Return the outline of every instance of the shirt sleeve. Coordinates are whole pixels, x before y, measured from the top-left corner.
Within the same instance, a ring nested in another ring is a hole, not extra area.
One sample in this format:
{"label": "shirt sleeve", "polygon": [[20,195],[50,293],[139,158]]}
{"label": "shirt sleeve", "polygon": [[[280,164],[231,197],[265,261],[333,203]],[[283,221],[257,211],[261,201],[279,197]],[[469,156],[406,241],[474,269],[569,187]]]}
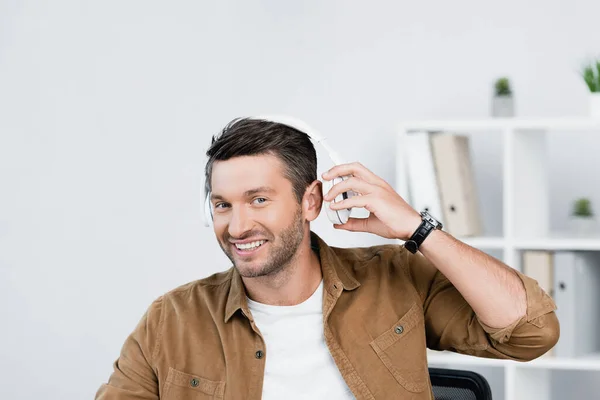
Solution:
{"label": "shirt sleeve", "polygon": [[157,338],[160,327],[160,320],[162,305],[162,297],[152,303],[141,319],[132,333],[128,336],[123,345],[118,359],[113,364],[113,371],[109,378],[108,382],[101,385],[95,396],[96,400],[159,400],[158,380],[155,371],[152,366],[154,356],[158,347]]}
{"label": "shirt sleeve", "polygon": [[555,345],[559,336],[559,324],[555,312],[556,306],[552,298],[540,287],[536,281],[516,270],[514,271],[523,283],[526,292],[527,304],[526,315],[509,325],[501,328],[492,328],[481,322],[472,308],[447,278],[440,272],[420,253],[412,254],[408,252],[409,267],[423,302],[428,347],[434,350],[447,350],[481,357],[510,359],[522,361],[528,361],[543,355]]}

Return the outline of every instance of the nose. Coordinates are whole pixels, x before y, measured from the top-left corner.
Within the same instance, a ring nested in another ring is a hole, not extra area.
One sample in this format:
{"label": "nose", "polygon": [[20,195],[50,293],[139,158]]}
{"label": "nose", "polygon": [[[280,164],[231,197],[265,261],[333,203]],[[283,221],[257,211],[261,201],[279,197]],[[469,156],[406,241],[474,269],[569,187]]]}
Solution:
{"label": "nose", "polygon": [[248,212],[242,207],[238,207],[236,208],[232,208],[231,217],[228,227],[228,232],[231,237],[236,238],[240,238],[244,236],[247,232],[251,231],[253,224]]}

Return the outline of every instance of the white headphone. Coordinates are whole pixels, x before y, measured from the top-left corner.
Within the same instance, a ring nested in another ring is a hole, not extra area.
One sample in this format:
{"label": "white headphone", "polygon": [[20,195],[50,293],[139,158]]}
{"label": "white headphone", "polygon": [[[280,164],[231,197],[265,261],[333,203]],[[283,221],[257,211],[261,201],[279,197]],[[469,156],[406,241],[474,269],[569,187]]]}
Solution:
{"label": "white headphone", "polygon": [[[291,127],[308,135],[315,144],[321,144],[328,154],[335,166],[336,165],[342,164],[341,158],[327,145],[324,138],[315,130],[300,120],[285,116],[254,116],[247,119],[260,120],[282,124]],[[343,224],[347,222],[351,213],[351,208],[336,210],[329,209],[330,202],[324,201],[325,209],[329,220],[334,224]],[[213,214],[210,199],[210,192],[205,194],[204,207],[204,212],[205,226],[211,226],[213,218]],[[351,177],[349,176],[337,177],[330,181],[323,181],[324,185],[324,194],[328,193],[331,188],[336,184]],[[337,195],[333,202],[338,202],[357,195],[354,191],[348,191]]]}

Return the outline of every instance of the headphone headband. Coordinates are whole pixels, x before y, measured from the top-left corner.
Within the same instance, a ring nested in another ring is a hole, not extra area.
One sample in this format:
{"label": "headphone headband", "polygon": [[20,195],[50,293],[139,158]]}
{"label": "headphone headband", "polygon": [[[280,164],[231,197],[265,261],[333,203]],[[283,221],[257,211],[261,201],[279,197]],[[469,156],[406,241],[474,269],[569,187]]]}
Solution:
{"label": "headphone headband", "polygon": [[281,124],[295,129],[306,134],[317,144],[321,144],[328,154],[330,158],[335,165],[338,165],[343,163],[340,156],[332,149],[328,145],[325,137],[321,136],[319,132],[303,121],[292,117],[280,115],[271,115],[269,116],[266,115],[262,116],[258,116],[248,117],[248,119],[257,120],[263,120],[269,122]]}

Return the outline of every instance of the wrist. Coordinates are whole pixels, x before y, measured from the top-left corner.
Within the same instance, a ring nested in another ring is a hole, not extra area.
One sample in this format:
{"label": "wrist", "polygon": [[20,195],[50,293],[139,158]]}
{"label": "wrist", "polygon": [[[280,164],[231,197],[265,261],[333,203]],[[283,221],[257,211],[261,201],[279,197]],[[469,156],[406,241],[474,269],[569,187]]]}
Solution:
{"label": "wrist", "polygon": [[427,211],[422,211],[420,214],[420,219],[418,224],[414,230],[405,240],[404,247],[412,253],[416,253],[420,248],[421,246],[431,234],[434,234],[436,230],[442,229],[442,224]]}
{"label": "wrist", "polygon": [[412,236],[417,230],[420,226],[422,222],[422,217],[417,213],[412,216],[412,217],[408,223],[407,221],[406,227],[407,225],[407,230],[403,233],[399,239],[405,241],[409,240]]}
{"label": "wrist", "polygon": [[439,248],[440,243],[440,239],[444,236],[448,236],[448,234],[442,230],[436,230],[432,230],[428,236],[419,247],[419,251],[425,255],[431,251],[435,248]]}

